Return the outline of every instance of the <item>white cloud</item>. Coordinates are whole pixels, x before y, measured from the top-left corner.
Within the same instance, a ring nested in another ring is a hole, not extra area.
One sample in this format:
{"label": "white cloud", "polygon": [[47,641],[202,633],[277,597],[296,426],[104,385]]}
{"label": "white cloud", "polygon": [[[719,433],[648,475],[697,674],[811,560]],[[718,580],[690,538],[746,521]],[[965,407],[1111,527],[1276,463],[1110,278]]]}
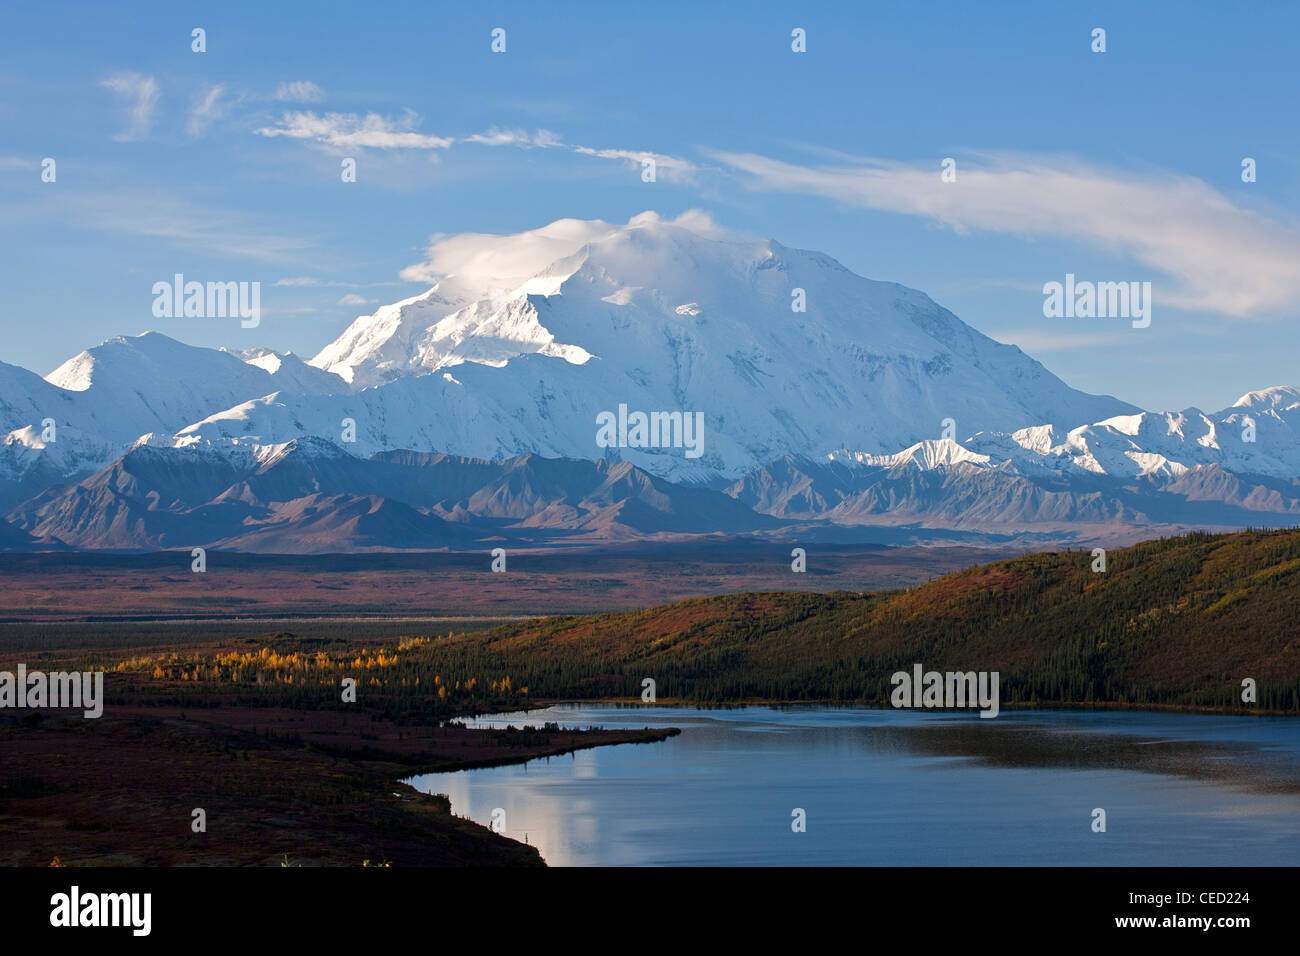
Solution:
{"label": "white cloud", "polygon": [[131,72],[121,72],[101,81],[100,85],[112,91],[125,102],[129,121],[127,129],[113,137],[119,141],[132,141],[140,139],[147,135],[152,127],[154,115],[160,95],[158,84],[153,77]]}
{"label": "white cloud", "polygon": [[[1200,179],[1171,173],[1132,174],[1096,169],[1075,160],[1024,156],[1010,153],[982,154],[976,161],[958,161],[956,183],[942,183],[938,163],[922,166],[866,158],[853,165],[800,166],[757,155],[714,151],[711,156],[745,176],[750,188],[816,195],[884,211],[930,218],[962,233],[978,230],[1011,234],[1065,237],[1122,253],[1174,279],[1164,283],[1153,277],[1157,305],[1206,310],[1239,318],[1271,313],[1300,303],[1300,235],[1292,228],[1237,205]],[[1098,277],[1109,280],[1146,279],[1140,275]]]}
{"label": "white cloud", "polygon": [[320,280],[312,277],[291,277],[278,279],[274,284],[276,287],[306,287],[315,286],[320,284]]}
{"label": "white cloud", "polygon": [[[737,238],[739,234],[716,223],[706,211],[690,208],[668,222],[672,225],[678,226],[698,235],[713,239]],[[632,218],[630,224],[635,225],[642,221],[644,217],[649,217],[649,221],[656,221],[660,218],[656,213],[648,211]]]}
{"label": "white cloud", "polygon": [[371,113],[361,116],[357,114],[327,113],[321,115],[308,111],[291,111],[284,114],[279,127],[265,127],[255,130],[258,134],[269,137],[281,136],[312,141],[318,144],[336,148],[421,149],[444,149],[452,145],[455,139],[417,133],[414,128],[419,124],[419,116],[409,110],[402,118],[394,119]]}
{"label": "white cloud", "polygon": [[210,123],[222,115],[223,110],[219,102],[225,88],[222,84],[217,84],[210,87],[207,91],[196,103],[191,112],[187,125],[187,133],[192,137],[200,136]]}
{"label": "white cloud", "polygon": [[472,144],[491,147],[553,148],[596,158],[617,160],[640,167],[647,158],[654,160],[657,173],[666,172],[670,178],[689,179],[698,171],[697,165],[679,157],[642,150],[610,149],[564,144],[559,134],[541,128],[531,133],[525,130],[492,127],[485,131],[458,138],[419,133],[416,129],[421,121],[419,115],[408,109],[399,119],[378,114],[330,113],[320,114],[310,111],[292,111],[284,113],[278,125],[259,128],[254,132],[265,137],[283,136],[308,141],[331,148],[359,148],[445,150],[456,144]]}
{"label": "white cloud", "polygon": [[360,295],[353,293],[347,293],[339,299],[337,304],[342,305],[362,305],[373,304],[378,301],[374,299],[368,299]]}
{"label": "white cloud", "polygon": [[436,282],[442,277],[452,274],[470,279],[483,278],[528,278],[551,263],[580,249],[584,244],[611,235],[618,227],[600,220],[562,219],[540,228],[511,235],[472,233],[433,236],[426,252],[426,261],[403,269],[400,275],[404,280]]}
{"label": "white cloud", "polygon": [[[507,235],[472,233],[433,236],[427,249],[425,261],[406,267],[399,275],[406,281],[435,282],[451,274],[464,279],[523,280],[534,275],[555,261],[577,252],[586,244],[598,241],[624,229],[664,221],[656,212],[648,211],[633,217],[627,225],[611,224],[601,220],[562,219],[538,229]],[[667,222],[710,237],[719,237],[725,233],[707,214],[698,210],[690,210]]]}
{"label": "white cloud", "polygon": [[461,141],[491,146],[502,146],[511,145],[523,147],[554,147],[562,144],[559,136],[547,130],[540,129],[531,134],[523,130],[503,130],[493,126],[488,131],[467,136]]}
{"label": "white cloud", "polygon": [[626,161],[634,165],[641,165],[647,159],[654,160],[657,172],[664,170],[688,175],[697,171],[698,167],[689,161],[674,156],[646,151],[615,149],[599,149],[582,146],[571,147],[575,153],[606,159],[614,159]]}
{"label": "white cloud", "polygon": [[281,82],[274,95],[275,100],[294,102],[318,102],[324,98],[324,91],[316,84],[310,81]]}

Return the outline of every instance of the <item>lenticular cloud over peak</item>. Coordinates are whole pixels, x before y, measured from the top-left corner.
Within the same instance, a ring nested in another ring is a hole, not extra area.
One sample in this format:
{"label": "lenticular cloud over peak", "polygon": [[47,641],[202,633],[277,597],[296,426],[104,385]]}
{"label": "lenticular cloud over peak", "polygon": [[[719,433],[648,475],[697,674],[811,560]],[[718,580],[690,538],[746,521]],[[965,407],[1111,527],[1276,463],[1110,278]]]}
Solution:
{"label": "lenticular cloud over peak", "polygon": [[553,262],[577,253],[583,246],[627,229],[667,222],[708,238],[718,238],[726,234],[706,212],[689,210],[674,219],[665,220],[655,211],[646,211],[632,217],[626,225],[612,224],[602,220],[560,219],[540,228],[512,234],[466,233],[433,236],[427,249],[425,260],[402,269],[401,277],[409,281],[425,281],[433,283],[452,276],[462,280],[483,280],[525,279],[542,271]]}

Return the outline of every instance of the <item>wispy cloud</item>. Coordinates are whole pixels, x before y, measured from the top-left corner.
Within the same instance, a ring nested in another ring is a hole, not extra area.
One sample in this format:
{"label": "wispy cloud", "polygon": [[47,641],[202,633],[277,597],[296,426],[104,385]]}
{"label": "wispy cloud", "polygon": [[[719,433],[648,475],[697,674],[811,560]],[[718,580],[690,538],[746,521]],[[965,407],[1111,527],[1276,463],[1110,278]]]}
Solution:
{"label": "wispy cloud", "polygon": [[408,109],[401,117],[386,117],[379,114],[330,113],[320,114],[310,111],[292,111],[284,113],[278,125],[261,127],[254,131],[259,135],[270,137],[282,136],[306,141],[329,149],[354,148],[417,150],[447,150],[457,144],[472,144],[477,146],[554,149],[597,158],[616,160],[638,166],[653,159],[657,173],[667,172],[671,178],[685,179],[699,170],[695,164],[682,158],[646,150],[599,148],[564,143],[558,134],[544,129],[533,131],[492,127],[486,131],[459,137],[419,133],[420,117]]}
{"label": "wispy cloud", "polygon": [[357,306],[377,303],[377,299],[368,299],[358,294],[353,293],[349,293],[344,295],[339,299],[337,304],[342,305],[353,305]]}
{"label": "wispy cloud", "polygon": [[117,141],[132,141],[144,138],[151,131],[155,112],[160,95],[158,84],[153,77],[131,72],[121,72],[102,81],[99,85],[114,92],[126,105],[128,124],[126,129],[114,136]]}
{"label": "wispy cloud", "polygon": [[366,114],[332,113],[319,114],[309,111],[291,111],[284,114],[279,126],[263,127],[256,130],[259,135],[270,137],[282,136],[309,141],[332,148],[425,149],[446,149],[456,141],[452,138],[423,134],[416,131],[421,118],[411,110],[399,118],[391,118],[373,113]]}
{"label": "wispy cloud", "polygon": [[683,158],[654,152],[611,148],[594,148],[583,146],[568,147],[578,154],[604,159],[617,160],[631,166],[644,168],[647,161],[653,161],[656,180],[665,174],[667,179],[676,182],[693,183],[701,170],[697,164]]}
{"label": "wispy cloud", "polygon": [[[749,189],[815,195],[868,208],[925,218],[964,234],[983,232],[1069,239],[1129,257],[1151,270],[1157,304],[1243,318],[1269,316],[1300,303],[1300,231],[1238,204],[1197,178],[1166,172],[1135,173],[1101,168],[1070,158],[1004,153],[979,153],[959,161],[956,183],[943,182],[938,165],[827,155],[817,164],[797,164],[754,154],[712,150],[707,154]],[[328,147],[446,150],[460,143],[491,147],[542,148],[638,166],[651,159],[666,177],[691,183],[705,167],[678,156],[645,150],[566,144],[556,132],[496,128],[461,137],[419,133],[419,117],[409,110],[397,119],[372,114],[286,112],[280,125],[257,130],[263,136],[288,136]],[[423,278],[435,271],[413,265],[407,272]],[[1148,279],[1141,274],[1099,279]]]}
{"label": "wispy cloud", "polygon": [[604,148],[600,149],[582,146],[572,146],[571,149],[576,153],[600,158],[624,160],[639,164],[648,159],[653,160],[658,168],[685,171],[693,171],[697,168],[695,164],[681,158],[649,151]]}
{"label": "wispy cloud", "polygon": [[[1160,170],[1135,172],[1099,167],[1074,158],[1005,152],[973,153],[959,159],[956,182],[943,182],[938,162],[921,164],[820,152],[812,163],[788,162],[752,153],[706,150],[707,165],[657,151],[565,143],[557,132],[494,127],[463,136],[421,132],[419,115],[409,110],[395,118],[378,114],[285,112],[279,123],[255,130],[264,137],[288,137],[331,150],[354,149],[445,151],[461,145],[492,148],[543,149],[637,166],[653,159],[659,176],[695,184],[704,172],[724,175],[753,190],[820,196],[838,202],[930,220],[965,235],[982,232],[1027,237],[1051,237],[1073,241],[1131,259],[1136,274],[1091,277],[1101,281],[1152,280],[1156,305],[1240,318],[1270,317],[1300,304],[1300,233],[1295,225],[1248,208],[1195,177]],[[402,277],[419,281],[443,271],[425,263],[407,268]]]}
{"label": "wispy cloud", "polygon": [[320,102],[324,97],[324,91],[316,84],[310,81],[293,81],[281,83],[274,94],[276,100],[291,102]]}
{"label": "wispy cloud", "polygon": [[539,129],[531,134],[524,130],[505,130],[494,127],[485,132],[473,134],[463,138],[463,142],[473,143],[491,146],[550,147],[562,145],[560,137],[551,131]]}
{"label": "wispy cloud", "polygon": [[[1157,283],[1157,303],[1244,318],[1269,314],[1300,303],[1300,232],[1236,204],[1198,178],[1165,172],[1142,175],[1099,169],[1076,160],[1005,153],[978,154],[976,160],[958,161],[957,182],[941,182],[938,164],[926,167],[866,158],[855,164],[804,166],[752,154],[711,151],[710,156],[738,174],[751,189],[808,194],[880,210],[929,218],[962,233],[977,231],[1064,237],[1122,253],[1174,279],[1172,283]],[[1141,276],[1103,277],[1133,279]]]}
{"label": "wispy cloud", "polygon": [[222,84],[216,84],[209,87],[205,93],[197,100],[191,111],[187,126],[187,132],[190,137],[199,137],[212,121],[220,117],[223,111],[220,101],[225,88]]}

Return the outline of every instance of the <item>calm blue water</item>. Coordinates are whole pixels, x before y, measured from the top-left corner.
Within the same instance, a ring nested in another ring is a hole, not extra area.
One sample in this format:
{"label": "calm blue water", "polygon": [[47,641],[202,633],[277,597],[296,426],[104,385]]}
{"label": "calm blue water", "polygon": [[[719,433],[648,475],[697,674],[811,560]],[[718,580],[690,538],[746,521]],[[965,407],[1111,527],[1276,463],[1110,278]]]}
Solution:
{"label": "calm blue water", "polygon": [[[750,707],[730,710],[572,705],[466,721],[472,726],[540,725],[547,720],[569,727],[680,727],[682,734],[661,743],[602,747],[525,764],[415,777],[407,781],[420,790],[450,795],[453,812],[488,825],[496,808],[504,809],[506,835],[535,844],[550,865],[1294,865],[1300,862],[1300,719],[1219,717],[1139,713],[1007,712],[995,719],[889,710]],[[1092,809],[1105,808],[1107,833],[1092,832]],[[792,832],[793,809],[806,810],[806,832]]]}

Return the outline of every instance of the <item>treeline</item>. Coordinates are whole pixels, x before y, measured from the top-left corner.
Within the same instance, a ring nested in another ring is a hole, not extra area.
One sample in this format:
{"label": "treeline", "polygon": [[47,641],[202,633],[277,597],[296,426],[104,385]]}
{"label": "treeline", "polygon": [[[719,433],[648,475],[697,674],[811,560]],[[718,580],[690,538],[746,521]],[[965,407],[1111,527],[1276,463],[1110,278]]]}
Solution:
{"label": "treeline", "polygon": [[[657,696],[709,703],[747,699],[887,702],[890,675],[920,662],[928,671],[1000,671],[1003,701],[1030,704],[1167,705],[1300,712],[1300,624],[1294,609],[1300,593],[1300,531],[1250,532],[1227,535],[1191,534],[1109,552],[1104,573],[1093,571],[1094,557],[1087,551],[1036,554],[958,572],[908,590],[876,594],[758,593],[697,600],[636,612],[524,622],[481,634],[436,640],[420,650],[428,665],[449,673],[508,672],[535,697],[638,697],[643,677],[655,680]],[[1255,681],[1257,703],[1242,703],[1242,681]]]}
{"label": "treeline", "polygon": [[[1248,532],[1226,535],[1193,534],[1111,551],[1100,573],[1089,551],[1036,554],[960,571],[914,588],[876,594],[783,592],[730,595],[623,613],[547,618],[470,633],[434,635],[359,651],[340,641],[299,641],[292,635],[276,635],[275,646],[221,657],[182,654],[120,663],[134,678],[130,692],[138,698],[169,704],[317,707],[341,707],[340,679],[351,675],[366,706],[396,721],[429,721],[473,711],[508,709],[538,699],[640,698],[646,677],[654,681],[657,698],[707,703],[749,700],[887,703],[892,674],[920,664],[928,671],[999,671],[1002,702],[1050,705],[1186,706],[1300,713],[1300,628],[1294,608],[1300,592],[1300,531]],[[1256,703],[1242,703],[1242,681],[1249,678],[1256,684]]]}

